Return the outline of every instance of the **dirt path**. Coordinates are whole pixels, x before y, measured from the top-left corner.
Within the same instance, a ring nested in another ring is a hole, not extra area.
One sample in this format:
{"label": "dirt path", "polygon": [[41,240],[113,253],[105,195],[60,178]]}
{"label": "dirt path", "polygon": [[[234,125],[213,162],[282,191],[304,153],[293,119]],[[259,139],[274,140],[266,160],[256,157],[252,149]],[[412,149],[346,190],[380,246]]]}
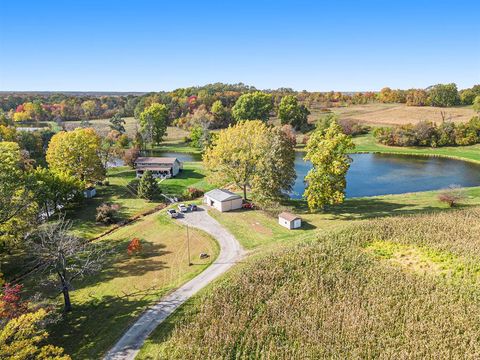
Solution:
{"label": "dirt path", "polygon": [[198,228],[212,235],[218,241],[220,248],[220,252],[218,258],[205,270],[200,274],[173,292],[163,298],[156,304],[143,313],[138,319],[124,334],[121,338],[106,355],[104,359],[108,360],[127,359],[134,359],[144,342],[154,329],[159,325],[183,303],[216,278],[225,272],[239,260],[243,256],[244,251],[238,241],[224,228],[214,219],[210,217],[205,209],[199,207],[198,211],[185,214],[184,218],[177,220],[187,225]]}

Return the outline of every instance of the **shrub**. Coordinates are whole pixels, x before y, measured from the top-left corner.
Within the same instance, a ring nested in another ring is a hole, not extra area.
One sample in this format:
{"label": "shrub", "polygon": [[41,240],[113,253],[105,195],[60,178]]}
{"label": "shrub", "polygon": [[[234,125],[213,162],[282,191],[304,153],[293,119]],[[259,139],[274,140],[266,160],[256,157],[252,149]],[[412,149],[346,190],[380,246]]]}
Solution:
{"label": "shrub", "polygon": [[370,127],[362,124],[359,122],[354,120],[348,119],[341,119],[337,121],[339,122],[338,123],[341,127],[343,132],[347,135],[355,136],[358,135],[366,134],[370,131]]}
{"label": "shrub", "polygon": [[453,186],[448,189],[442,192],[438,195],[438,200],[441,202],[448,204],[449,207],[453,207],[457,205],[466,198],[466,197],[463,191],[459,188],[455,186]]}
{"label": "shrub", "polygon": [[123,159],[126,165],[131,166],[129,167],[134,168],[135,164],[135,162],[138,158],[140,154],[140,151],[138,147],[133,147],[129,149],[126,149],[124,152]]}
{"label": "shrub", "polygon": [[127,251],[128,255],[131,255],[135,253],[139,253],[142,249],[142,245],[139,238],[135,237],[130,242],[127,248]]}
{"label": "shrub", "polygon": [[204,192],[201,190],[197,188],[191,187],[188,188],[183,191],[182,196],[185,200],[190,200],[198,198],[204,195]]}
{"label": "shrub", "polygon": [[103,204],[96,208],[97,213],[96,214],[96,221],[105,224],[112,224],[117,222],[118,218],[118,213],[120,209],[120,205],[118,204],[111,204],[103,203]]}

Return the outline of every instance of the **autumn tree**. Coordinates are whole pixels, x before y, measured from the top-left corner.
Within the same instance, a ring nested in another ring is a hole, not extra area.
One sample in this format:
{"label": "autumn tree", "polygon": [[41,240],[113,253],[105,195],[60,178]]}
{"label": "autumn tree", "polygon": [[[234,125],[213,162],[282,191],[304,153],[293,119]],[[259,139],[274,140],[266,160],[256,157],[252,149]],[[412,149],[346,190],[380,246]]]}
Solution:
{"label": "autumn tree", "polygon": [[406,105],[411,106],[423,106],[427,105],[429,100],[427,91],[426,91],[422,89],[411,89],[407,91],[406,100]]}
{"label": "autumn tree", "polygon": [[249,120],[261,120],[265,122],[268,120],[270,112],[273,107],[272,100],[272,96],[268,94],[258,91],[250,93],[246,93],[239,97],[232,109],[232,114],[236,121]]}
{"label": "autumn tree", "polygon": [[306,128],[308,124],[308,116],[310,113],[308,109],[303,105],[299,104],[296,96],[292,95],[288,95],[283,97],[280,103],[278,110],[278,116],[280,119],[282,125],[288,124],[292,126],[295,130],[300,130]]}
{"label": "autumn tree", "polygon": [[60,132],[53,136],[48,147],[46,157],[47,162],[51,170],[58,173],[66,173],[75,177],[79,180],[86,183],[93,183],[105,179],[105,170],[100,157],[101,139],[92,128],[82,129],[78,128],[73,131],[65,132]]}
{"label": "autumn tree", "polygon": [[27,313],[12,319],[5,324],[0,330],[0,358],[3,359],[29,360],[33,359],[56,360],[71,360],[69,356],[64,354],[64,350],[56,346],[45,344],[48,334],[43,325],[47,316],[47,311],[44,309],[40,309],[35,312]]}
{"label": "autumn tree", "polygon": [[166,133],[167,128],[169,111],[166,105],[156,103],[145,109],[139,116],[140,122],[141,132],[152,142],[159,145]]}
{"label": "autumn tree", "polygon": [[223,105],[221,100],[216,100],[212,105],[210,110],[214,118],[214,127],[217,128],[222,128],[228,126],[229,123],[230,125],[231,119],[231,115],[229,109]]}
{"label": "autumn tree", "polygon": [[261,198],[277,199],[283,191],[288,193],[295,178],[293,167],[294,152],[291,140],[286,133],[278,129],[269,127],[259,119],[254,121],[243,121],[220,132],[211,147],[207,148],[204,155],[204,164],[208,172],[208,177],[211,182],[224,185],[232,183],[243,190],[243,198],[247,199],[247,188],[251,188],[252,192]]}
{"label": "autumn tree", "polygon": [[323,209],[326,204],[332,205],[342,203],[345,197],[346,175],[350,166],[351,160],[347,153],[355,147],[351,138],[343,133],[340,127],[336,122],[332,122],[327,130],[317,129],[311,134],[306,147],[306,155],[304,159],[311,162],[313,167],[308,173],[305,179],[307,186],[304,193],[306,199],[310,210],[319,209]]}
{"label": "autumn tree", "polygon": [[96,116],[97,110],[97,102],[94,100],[85,100],[81,105],[81,107],[87,119],[94,117],[95,114]]}
{"label": "autumn tree", "polygon": [[73,281],[100,270],[104,257],[105,253],[98,244],[91,243],[72,234],[71,231],[71,222],[60,215],[58,221],[48,223],[38,228],[36,232],[31,236],[27,244],[28,251],[34,260],[34,264],[33,269],[45,276],[47,281],[53,280],[58,286],[64,297],[64,309],[66,313],[72,310],[72,306],[70,296]]}
{"label": "autumn tree", "polygon": [[142,176],[138,188],[138,197],[148,200],[153,200],[160,192],[158,184],[151,171],[146,170]]}

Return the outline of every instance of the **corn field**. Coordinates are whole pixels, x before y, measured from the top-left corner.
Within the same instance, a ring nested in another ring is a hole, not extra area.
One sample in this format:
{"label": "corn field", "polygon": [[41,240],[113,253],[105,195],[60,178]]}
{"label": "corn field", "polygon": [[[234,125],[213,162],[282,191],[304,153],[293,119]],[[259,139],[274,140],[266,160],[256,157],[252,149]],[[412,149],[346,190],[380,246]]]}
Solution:
{"label": "corn field", "polygon": [[[349,227],[339,232],[324,234],[314,241],[248,261],[222,281],[187,305],[172,331],[155,344],[155,338],[151,339],[148,351],[141,354],[142,359],[317,359],[322,358],[347,359],[437,359],[480,358],[480,208],[438,214],[373,220]],[[434,273],[409,271],[408,265],[399,266],[367,250],[368,244],[381,241],[421,248],[424,254],[432,253],[431,261],[436,262],[440,253],[455,258],[456,272]]]}

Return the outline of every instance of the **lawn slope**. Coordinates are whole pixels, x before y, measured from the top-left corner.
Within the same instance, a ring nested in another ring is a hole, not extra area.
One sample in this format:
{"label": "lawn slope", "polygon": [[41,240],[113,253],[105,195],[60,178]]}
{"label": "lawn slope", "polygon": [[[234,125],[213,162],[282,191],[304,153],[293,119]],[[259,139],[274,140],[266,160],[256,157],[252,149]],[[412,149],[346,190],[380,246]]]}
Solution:
{"label": "lawn slope", "polygon": [[261,358],[279,359],[294,358],[478,358],[480,354],[480,340],[478,336],[480,304],[477,299],[480,289],[480,208],[451,212],[371,220],[319,236],[316,240],[260,257],[252,258],[221,281],[190,302],[171,318],[167,326],[157,330],[140,353],[139,359],[232,359]]}

